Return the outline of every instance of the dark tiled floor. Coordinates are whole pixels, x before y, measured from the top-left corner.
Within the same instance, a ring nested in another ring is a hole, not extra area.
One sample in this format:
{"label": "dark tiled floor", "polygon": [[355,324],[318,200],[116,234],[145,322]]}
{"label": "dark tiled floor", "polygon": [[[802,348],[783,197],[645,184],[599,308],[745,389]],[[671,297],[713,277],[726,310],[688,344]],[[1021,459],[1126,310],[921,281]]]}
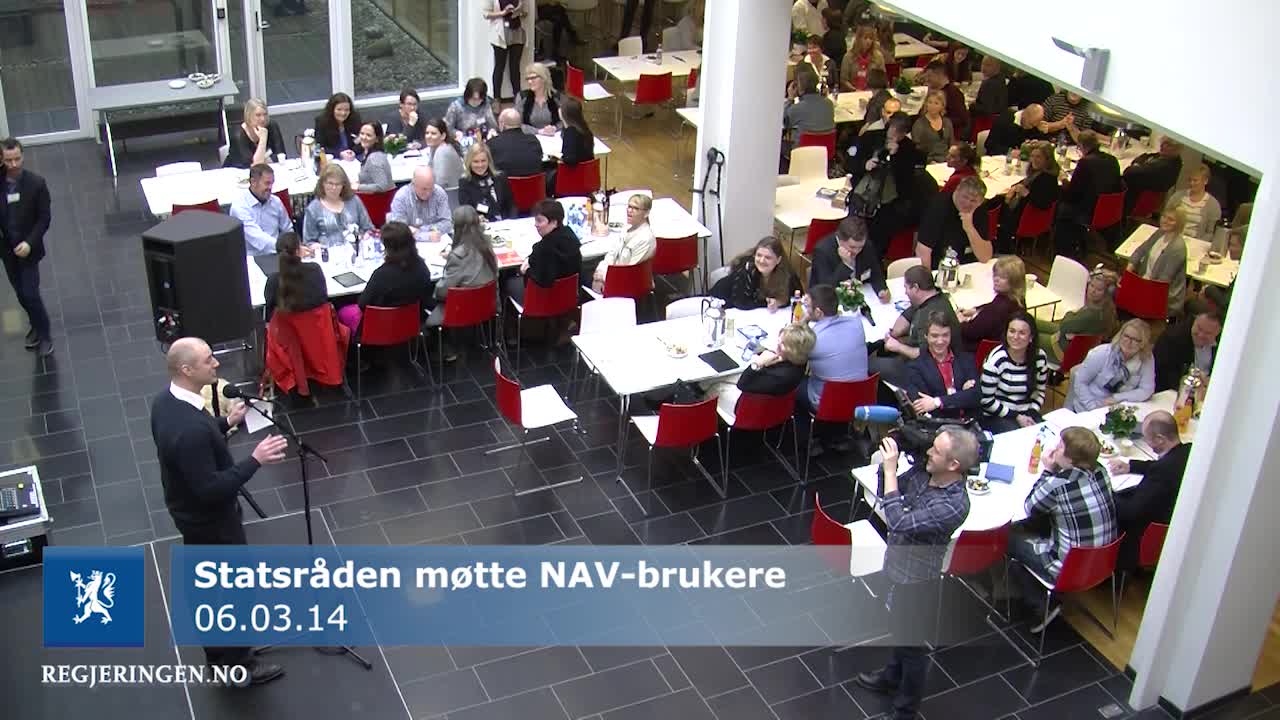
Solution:
{"label": "dark tiled floor", "polygon": [[[434,387],[395,367],[369,375],[359,405],[335,392],[287,415],[295,428],[328,457],[328,464],[309,463],[312,497],[340,544],[740,543],[774,544],[806,542],[816,488],[839,517],[848,514],[850,493],[845,473],[852,460],[824,457],[815,467],[820,479],[808,490],[796,489],[755,442],[735,441],[728,500],[719,499],[688,463],[663,459],[653,492],[638,492],[649,518],[614,480],[616,406],[609,397],[575,399],[584,433],[556,435],[531,449],[532,462],[512,451],[485,456],[484,450],[513,437],[493,409],[491,367],[475,351],[447,370],[444,384]],[[56,355],[38,361],[20,345],[27,326],[7,285],[0,289],[0,459],[7,466],[38,465],[55,521],[54,544],[137,544],[174,534],[164,504],[147,415],[149,397],[166,385],[163,363],[151,326],[139,234],[154,223],[145,214],[138,180],[155,166],[201,153],[206,167],[214,164],[212,148],[123,153],[118,183],[107,178],[101,149],[87,142],[28,148],[27,165],[50,180],[55,218],[42,271],[44,295],[54,322]],[[413,717],[631,720],[642,718],[710,719],[872,718],[890,706],[852,682],[857,672],[885,662],[885,648],[742,647],[556,648],[387,648],[388,659]],[[1035,672],[997,636],[969,632],[933,656],[923,714],[928,718],[1091,718],[1099,706],[1127,698],[1128,681],[1094,656],[1065,623],[1057,623],[1047,646],[1054,654]],[[269,514],[299,510],[303,503],[296,460],[257,472],[249,487]],[[523,353],[523,376],[566,388],[571,356],[532,345]],[[838,607],[813,616],[819,628],[856,623],[869,640],[883,633],[883,617],[845,617]],[[690,619],[721,630],[758,611],[743,604]],[[582,475],[583,483],[528,497],[512,498],[510,488]],[[639,490],[645,481],[645,452],[632,437],[625,476]],[[222,376],[239,381],[253,374],[243,357],[223,355]],[[1237,712],[1276,714],[1271,697],[1257,694],[1236,706]],[[244,455],[256,438],[233,435],[233,451]],[[1162,717],[1157,709],[1139,717]]]}

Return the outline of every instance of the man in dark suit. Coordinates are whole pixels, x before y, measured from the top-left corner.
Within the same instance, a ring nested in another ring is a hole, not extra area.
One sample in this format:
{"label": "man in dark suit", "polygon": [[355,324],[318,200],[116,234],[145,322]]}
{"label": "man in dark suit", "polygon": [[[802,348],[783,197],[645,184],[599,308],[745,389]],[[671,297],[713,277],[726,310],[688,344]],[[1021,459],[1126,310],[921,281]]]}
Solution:
{"label": "man in dark suit", "polygon": [[535,175],[542,171],[542,151],[540,143],[534,136],[523,132],[521,117],[519,111],[509,108],[500,113],[498,120],[500,132],[488,141],[493,163],[503,173],[509,177],[521,177]]}
{"label": "man in dark suit", "polygon": [[1043,124],[1045,113],[1043,106],[1034,103],[1021,110],[1016,117],[1013,112],[1007,109],[996,115],[984,146],[984,153],[989,156],[1005,155],[1011,150],[1019,148],[1024,142],[1049,139],[1039,127]]}
{"label": "man in dark suit", "polygon": [[[247,407],[238,403],[225,417],[215,419],[205,411],[201,388],[216,384],[218,362],[205,342],[196,338],[183,338],[172,344],[166,358],[171,384],[154,398],[151,409],[151,429],[159,460],[166,506],[186,545],[246,545],[238,493],[261,465],[283,461],[287,441],[279,436],[268,436],[255,447],[250,457],[236,463],[228,449],[225,433],[243,420]],[[281,666],[254,660],[248,647],[205,647],[205,654],[209,665],[244,665],[249,672],[246,686],[265,683],[284,674]]]}
{"label": "man in dark suit", "polygon": [[906,364],[904,388],[916,413],[930,413],[937,417],[960,418],[976,416],[980,401],[979,374],[973,354],[953,351],[953,319],[940,312],[930,312],[926,338],[927,350]]}
{"label": "man in dark suit", "polygon": [[1146,153],[1134,159],[1132,163],[1123,173],[1123,178],[1126,189],[1124,209],[1126,218],[1134,207],[1140,194],[1145,191],[1160,193],[1166,193],[1176,184],[1182,168],[1181,152],[1183,147],[1174,140],[1166,136],[1161,139],[1158,153]]}
{"label": "man in dark suit", "polygon": [[857,286],[869,283],[878,296],[880,303],[888,303],[890,299],[884,266],[873,245],[869,245],[866,221],[859,216],[849,216],[840,222],[835,233],[821,240],[814,248],[809,286],[824,285],[834,286],[846,280],[853,280]]}
{"label": "man in dark suit", "polygon": [[1177,389],[1184,374],[1193,366],[1200,368],[1207,375],[1211,373],[1216,356],[1217,344],[1223,325],[1223,314],[1218,310],[1207,306],[1194,313],[1191,321],[1184,321],[1169,328],[1154,345],[1153,353],[1156,369],[1156,391]]}
{"label": "man in dark suit", "polygon": [[1089,129],[1079,132],[1079,145],[1082,156],[1072,172],[1071,180],[1063,191],[1057,206],[1055,222],[1055,236],[1057,254],[1064,255],[1080,260],[1084,259],[1085,241],[1099,195],[1119,192],[1122,186],[1119,165],[1115,157],[1101,150],[1098,135]]}
{"label": "man in dark suit", "polygon": [[1144,476],[1141,483],[1135,487],[1115,494],[1114,498],[1118,524],[1125,535],[1117,565],[1118,569],[1127,570],[1136,568],[1142,535],[1150,523],[1169,523],[1192,447],[1188,444],[1181,443],[1176,422],[1172,415],[1164,411],[1155,411],[1146,417],[1142,425],[1142,432],[1145,442],[1157,453],[1158,459],[1149,461],[1114,459],[1109,464],[1112,474],[1132,473]]}
{"label": "man in dark suit", "polygon": [[7,276],[21,306],[27,313],[31,327],[26,337],[25,346],[44,357],[53,353],[48,315],[40,294],[38,264],[45,255],[44,237],[51,223],[51,199],[44,178],[23,168],[23,147],[16,138],[8,138],[0,142],[5,173],[4,187],[0,199],[0,252]]}

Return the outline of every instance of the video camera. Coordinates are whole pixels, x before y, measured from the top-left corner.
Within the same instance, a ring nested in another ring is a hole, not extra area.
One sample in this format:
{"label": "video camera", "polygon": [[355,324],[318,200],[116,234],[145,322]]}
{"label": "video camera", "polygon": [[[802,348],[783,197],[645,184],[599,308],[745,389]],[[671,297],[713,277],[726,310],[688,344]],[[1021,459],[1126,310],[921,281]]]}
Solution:
{"label": "video camera", "polygon": [[911,456],[915,462],[922,460],[925,452],[931,447],[938,432],[945,426],[960,426],[974,433],[979,441],[979,459],[984,462],[989,458],[993,440],[990,434],[983,431],[976,421],[953,418],[936,418],[916,413],[905,390],[896,387],[893,391],[899,407],[883,406],[863,406],[855,410],[855,419],[866,422],[896,425],[888,434],[898,444],[900,451]]}

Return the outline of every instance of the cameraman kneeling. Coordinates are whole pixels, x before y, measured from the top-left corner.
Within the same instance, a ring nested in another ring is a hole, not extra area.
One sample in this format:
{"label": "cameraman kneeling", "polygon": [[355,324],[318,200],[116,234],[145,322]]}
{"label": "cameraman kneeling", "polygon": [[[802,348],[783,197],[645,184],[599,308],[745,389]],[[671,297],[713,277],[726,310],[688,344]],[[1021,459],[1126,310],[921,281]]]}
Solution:
{"label": "cameraman kneeling", "polygon": [[964,482],[967,472],[979,464],[979,446],[977,436],[958,425],[946,425],[938,432],[923,464],[918,462],[899,479],[898,474],[899,449],[893,438],[886,438],[881,445],[884,485],[883,506],[888,534],[884,571],[891,585],[886,602],[890,615],[890,627],[897,646],[888,665],[879,671],[859,673],[857,683],[876,692],[893,693],[896,718],[914,718],[923,695],[927,660],[923,646],[936,626],[939,578],[944,556],[953,534],[966,521],[970,504]]}

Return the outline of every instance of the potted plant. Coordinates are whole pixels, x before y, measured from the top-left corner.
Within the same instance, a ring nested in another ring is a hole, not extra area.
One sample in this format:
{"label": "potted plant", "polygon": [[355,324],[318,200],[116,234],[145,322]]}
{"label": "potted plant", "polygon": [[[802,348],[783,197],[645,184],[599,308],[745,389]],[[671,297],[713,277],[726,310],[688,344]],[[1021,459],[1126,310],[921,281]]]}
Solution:
{"label": "potted plant", "polygon": [[855,285],[852,280],[846,280],[837,284],[835,289],[841,313],[853,313],[858,312],[867,304],[860,285]]}
{"label": "potted plant", "polygon": [[791,31],[791,57],[797,60],[804,55],[807,47],[807,34],[805,30],[801,28],[793,27]]}
{"label": "potted plant", "polygon": [[1117,441],[1128,438],[1130,434],[1134,432],[1138,425],[1135,407],[1123,405],[1116,405],[1107,411],[1105,418],[1099,429],[1103,433],[1116,439]]}
{"label": "potted plant", "polygon": [[903,100],[912,94],[913,87],[909,79],[903,76],[899,75],[894,85],[894,90]]}
{"label": "potted plant", "polygon": [[405,136],[400,134],[387,134],[383,140],[383,148],[389,157],[394,157],[403,153],[406,149],[408,144]]}

